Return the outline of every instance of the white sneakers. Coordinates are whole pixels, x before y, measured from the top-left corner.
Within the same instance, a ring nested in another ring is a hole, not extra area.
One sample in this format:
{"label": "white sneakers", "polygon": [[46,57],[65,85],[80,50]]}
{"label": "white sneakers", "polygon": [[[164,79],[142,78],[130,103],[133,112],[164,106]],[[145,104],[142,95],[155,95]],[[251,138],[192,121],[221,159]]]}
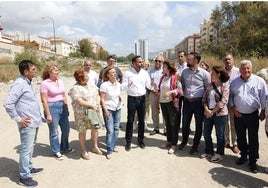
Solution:
{"label": "white sneakers", "polygon": [[168,150],[168,154],[174,154],[177,149],[177,147],[175,146],[170,146],[172,147]]}
{"label": "white sneakers", "polygon": [[61,153],[59,152],[55,154],[54,153],[55,158],[60,161],[64,159]]}
{"label": "white sneakers", "polygon": [[211,157],[210,162],[216,162],[214,163],[221,161],[223,159],[223,155],[217,154],[215,154]]}

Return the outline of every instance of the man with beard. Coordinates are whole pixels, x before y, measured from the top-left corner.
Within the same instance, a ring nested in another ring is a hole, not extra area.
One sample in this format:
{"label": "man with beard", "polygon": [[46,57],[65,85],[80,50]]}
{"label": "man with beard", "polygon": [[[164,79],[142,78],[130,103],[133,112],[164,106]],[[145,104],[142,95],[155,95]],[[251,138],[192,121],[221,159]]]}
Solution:
{"label": "man with beard", "polygon": [[184,69],[181,76],[181,82],[183,87],[184,99],[183,111],[182,126],[182,134],[183,138],[182,142],[177,149],[183,150],[186,146],[188,141],[189,135],[189,131],[191,120],[194,113],[195,119],[195,132],[193,144],[189,153],[193,155],[197,153],[200,141],[202,134],[202,127],[203,121],[204,111],[202,103],[202,97],[204,93],[206,88],[211,81],[210,74],[205,70],[199,67],[199,63],[201,58],[200,54],[192,52],[187,56],[187,64],[188,68]]}
{"label": "man with beard", "polygon": [[138,117],[138,146],[142,149],[146,148],[143,139],[144,139],[145,111],[146,102],[145,100],[146,88],[150,90],[152,89],[151,82],[149,75],[147,71],[143,69],[143,61],[141,56],[134,56],[132,59],[132,65],[133,65],[130,69],[126,71],[123,77],[122,90],[127,90],[127,120],[125,137],[126,143],[125,150],[130,152],[131,148],[133,129],[133,124],[136,110]]}

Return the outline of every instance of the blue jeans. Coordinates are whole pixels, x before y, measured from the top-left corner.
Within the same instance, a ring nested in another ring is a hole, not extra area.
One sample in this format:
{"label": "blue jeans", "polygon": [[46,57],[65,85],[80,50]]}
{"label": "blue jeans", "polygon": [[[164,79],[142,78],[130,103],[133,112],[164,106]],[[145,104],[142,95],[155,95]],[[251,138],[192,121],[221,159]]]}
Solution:
{"label": "blue jeans", "polygon": [[119,131],[119,127],[121,116],[121,109],[115,111],[109,110],[108,110],[110,115],[108,119],[105,119],[106,134],[106,138],[107,154],[111,154],[113,151],[115,147],[117,140]]}
{"label": "blue jeans", "polygon": [[[48,124],[49,129],[49,133],[50,143],[51,149],[54,154],[58,152],[68,150],[69,148],[69,139],[68,141],[70,129],[68,115],[67,109],[62,100],[58,102],[56,102],[48,103],[49,108],[52,118],[52,122]],[[61,132],[62,133],[61,137],[61,141],[59,144],[59,140],[58,125],[60,126]]]}
{"label": "blue jeans", "polygon": [[127,116],[127,120],[125,138],[127,143],[129,144],[132,142],[133,130],[133,125],[135,114],[136,110],[137,111],[138,119],[138,142],[142,142],[144,138],[144,131],[145,107],[145,94],[143,97],[137,98],[129,96],[128,95],[127,102],[127,112],[128,112]]}
{"label": "blue jeans", "polygon": [[217,140],[217,149],[216,153],[222,155],[224,155],[224,151],[225,139],[224,140],[225,125],[228,119],[228,115],[224,116],[216,116],[215,114],[211,117],[213,118],[208,118],[204,117],[204,130],[205,148],[205,153],[213,155],[214,153],[214,149],[212,140],[211,136],[213,125],[215,125],[216,134]]}
{"label": "blue jeans", "polygon": [[28,127],[24,128],[19,126],[20,139],[21,143],[20,147],[19,164],[19,170],[20,178],[25,179],[29,177],[30,177],[30,171],[33,167],[32,160],[33,151],[34,147],[34,144],[38,128],[34,128]]}
{"label": "blue jeans", "polygon": [[194,114],[195,120],[195,133],[194,137],[193,146],[197,146],[199,145],[202,134],[202,128],[203,120],[204,114],[203,116],[204,110],[202,104],[202,100],[201,100],[194,102],[190,102],[184,99],[183,104],[183,109],[182,128],[183,142],[188,143],[190,125],[193,114]]}

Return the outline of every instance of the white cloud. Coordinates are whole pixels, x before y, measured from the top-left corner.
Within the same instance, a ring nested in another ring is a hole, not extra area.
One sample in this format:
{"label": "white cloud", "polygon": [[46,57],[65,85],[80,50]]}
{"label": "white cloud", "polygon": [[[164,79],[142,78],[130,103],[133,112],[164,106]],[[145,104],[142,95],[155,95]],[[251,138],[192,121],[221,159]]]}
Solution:
{"label": "white cloud", "polygon": [[56,35],[66,39],[74,41],[89,37],[95,39],[105,50],[118,55],[127,55],[133,52],[134,41],[136,37],[146,38],[149,42],[150,51],[157,51],[173,47],[185,37],[199,31],[199,26],[204,18],[209,18],[211,11],[219,2],[186,2],[145,1],[132,2],[118,1],[96,1],[92,2],[86,1],[71,2],[67,1],[58,1],[54,2],[50,1],[34,2],[0,2],[1,21],[5,33],[9,33],[20,32],[25,34],[29,33],[44,36],[51,36],[52,32],[52,22],[48,19],[40,19],[44,16],[50,16],[55,21]]}

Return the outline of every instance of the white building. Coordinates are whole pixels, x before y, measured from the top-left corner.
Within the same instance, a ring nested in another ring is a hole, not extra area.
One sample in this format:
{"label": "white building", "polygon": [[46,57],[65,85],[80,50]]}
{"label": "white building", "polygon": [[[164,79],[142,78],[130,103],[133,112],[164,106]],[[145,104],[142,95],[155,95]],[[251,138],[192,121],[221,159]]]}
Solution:
{"label": "white building", "polygon": [[133,54],[137,55],[139,55],[146,61],[148,61],[148,41],[146,40],[139,39],[135,40],[135,51],[134,49],[135,53]]}

